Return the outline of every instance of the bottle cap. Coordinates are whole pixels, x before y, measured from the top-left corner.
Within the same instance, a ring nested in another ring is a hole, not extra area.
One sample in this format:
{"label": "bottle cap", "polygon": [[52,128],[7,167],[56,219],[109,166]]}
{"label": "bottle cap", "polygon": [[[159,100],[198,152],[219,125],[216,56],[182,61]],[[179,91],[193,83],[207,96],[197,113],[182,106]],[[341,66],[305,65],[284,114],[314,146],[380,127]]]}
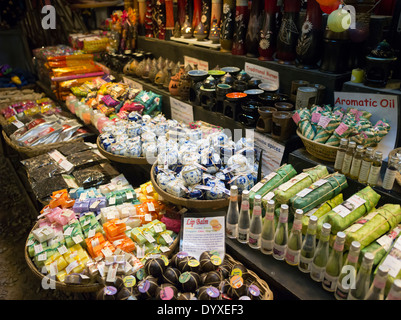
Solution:
{"label": "bottle cap", "polygon": [[353,241],[351,244],[351,248],[349,248],[353,250],[357,251],[355,250],[360,250],[361,246],[361,245],[358,241]]}
{"label": "bottle cap", "polygon": [[337,236],[337,239],[341,240],[345,240],[346,236],[346,234],[344,232],[340,231],[339,231],[336,236]]}
{"label": "bottle cap", "polygon": [[377,272],[380,276],[384,277],[385,275],[386,277],[389,272],[389,268],[386,266],[382,264],[383,265],[380,265]]}
{"label": "bottle cap", "polygon": [[376,151],[375,154],[375,156],[379,156],[382,157],[383,153],[380,151]]}
{"label": "bottle cap", "polygon": [[318,220],[317,216],[312,215],[309,219],[309,223],[316,223]]}
{"label": "bottle cap", "polygon": [[345,145],[349,144],[348,143],[348,139],[344,138],[341,138],[340,143],[340,144]]}
{"label": "bottle cap", "polygon": [[362,145],[358,145],[356,149],[359,151],[363,151],[364,150],[364,146]]}
{"label": "bottle cap", "polygon": [[330,232],[331,230],[331,225],[328,223],[324,223],[322,227],[322,233],[323,231]]}
{"label": "bottle cap", "polygon": [[249,195],[249,190],[243,190],[242,193],[244,195]]}
{"label": "bottle cap", "polygon": [[365,260],[369,263],[373,262],[371,263],[373,263],[374,259],[374,257],[373,253],[369,252],[366,252],[364,256],[364,260]]}
{"label": "bottle cap", "polygon": [[369,147],[367,149],[366,147],[366,152],[371,153],[373,153],[374,149],[375,148]]}
{"label": "bottle cap", "polygon": [[303,210],[301,209],[296,209],[295,214],[299,219],[302,218],[303,214]]}
{"label": "bottle cap", "polygon": [[261,197],[262,199],[261,195],[255,195],[254,200],[256,200],[261,201]]}
{"label": "bottle cap", "polygon": [[349,142],[349,147],[356,147],[356,142],[352,141]]}
{"label": "bottle cap", "polygon": [[288,210],[288,208],[289,208],[287,204],[282,204],[281,207],[282,210]]}
{"label": "bottle cap", "polygon": [[275,205],[275,201],[271,199],[272,200],[268,200],[267,204],[271,206],[274,206]]}
{"label": "bottle cap", "polygon": [[401,291],[401,279],[395,279],[393,283],[392,289],[393,288],[397,291]]}

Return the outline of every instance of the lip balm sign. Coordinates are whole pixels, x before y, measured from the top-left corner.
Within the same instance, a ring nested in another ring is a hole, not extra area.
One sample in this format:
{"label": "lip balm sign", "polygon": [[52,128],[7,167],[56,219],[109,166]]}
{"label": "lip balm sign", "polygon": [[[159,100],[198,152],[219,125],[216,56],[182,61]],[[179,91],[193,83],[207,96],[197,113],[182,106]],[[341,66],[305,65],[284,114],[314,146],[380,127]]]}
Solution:
{"label": "lip balm sign", "polygon": [[385,159],[391,150],[393,150],[397,142],[398,122],[398,96],[394,95],[388,95],[350,92],[334,92],[334,105],[343,107],[344,109],[353,108],[362,111],[366,111],[372,114],[370,120],[373,125],[378,121],[383,118],[389,121],[391,128],[389,132],[379,144],[376,150],[382,151]]}

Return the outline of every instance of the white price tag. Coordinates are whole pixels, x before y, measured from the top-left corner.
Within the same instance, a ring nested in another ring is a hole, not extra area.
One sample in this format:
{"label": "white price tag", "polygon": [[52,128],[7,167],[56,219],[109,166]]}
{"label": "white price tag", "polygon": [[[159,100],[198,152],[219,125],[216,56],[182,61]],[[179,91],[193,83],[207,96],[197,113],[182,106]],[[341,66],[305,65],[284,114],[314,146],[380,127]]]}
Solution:
{"label": "white price tag", "polygon": [[66,245],[63,245],[57,248],[58,252],[62,255],[66,253],[68,251],[66,247],[64,246]]}

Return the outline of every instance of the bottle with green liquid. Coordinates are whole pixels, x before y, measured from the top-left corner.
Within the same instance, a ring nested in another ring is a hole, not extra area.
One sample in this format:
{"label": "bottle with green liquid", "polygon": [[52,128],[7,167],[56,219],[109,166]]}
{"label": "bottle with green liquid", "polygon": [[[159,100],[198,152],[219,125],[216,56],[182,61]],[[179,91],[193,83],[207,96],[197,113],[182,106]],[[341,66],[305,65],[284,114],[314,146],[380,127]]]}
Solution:
{"label": "bottle with green liquid", "polygon": [[273,247],[275,230],[274,215],[275,201],[273,200],[268,200],[266,207],[266,213],[264,219],[262,232],[261,237],[261,246],[260,251],[264,254],[269,255],[273,253]]}
{"label": "bottle with green liquid", "polygon": [[302,245],[302,224],[303,210],[297,208],[294,215],[294,219],[286,250],[285,253],[285,260],[289,265],[296,266],[299,264],[301,247]]}
{"label": "bottle with green liquid", "polygon": [[374,256],[371,252],[366,252],[364,256],[360,267],[357,274],[356,281],[354,286],[351,285],[351,289],[348,295],[347,300],[363,300],[365,297],[369,289],[372,270],[374,260]]}
{"label": "bottle with green liquid", "polygon": [[361,248],[361,244],[357,241],[353,241],[350,247],[349,252],[342,268],[341,273],[337,281],[337,284],[335,292],[335,298],[338,300],[347,300],[350,288],[353,282],[355,283],[357,271],[358,261]]}
{"label": "bottle with green liquid", "polygon": [[300,261],[298,265],[299,270],[305,273],[309,273],[311,269],[311,265],[312,261],[316,248],[316,231],[318,218],[316,216],[312,215],[309,219],[307,231],[301,247],[300,257]]}
{"label": "bottle with green liquid", "polygon": [[382,165],[382,161],[383,153],[380,151],[376,151],[374,157],[369,173],[368,177],[367,184],[368,185],[372,187],[376,186],[378,182]]}
{"label": "bottle with green liquid", "polygon": [[273,250],[273,257],[278,260],[283,260],[288,241],[288,209],[289,209],[288,205],[284,204],[281,204],[279,219],[275,233],[274,239]]}
{"label": "bottle with green liquid", "polygon": [[328,223],[324,223],[321,232],[318,244],[312,261],[311,268],[310,276],[314,281],[321,282],[323,279],[326,266],[329,256],[329,240],[331,229],[331,225]]}
{"label": "bottle with green liquid", "polygon": [[340,275],[343,264],[343,256],[344,246],[346,235],[345,233],[341,231],[337,233],[333,248],[330,253],[325,270],[322,285],[325,290],[331,292],[335,291],[338,278]]}
{"label": "bottle with green liquid", "polygon": [[379,266],[379,267],[372,283],[366,295],[364,300],[384,300],[384,296],[385,288],[389,272],[389,268],[383,264]]}
{"label": "bottle with green liquid", "polygon": [[343,174],[347,176],[349,176],[350,171],[352,162],[354,155],[356,147],[356,143],[354,141],[350,141],[348,145],[347,150],[344,156],[341,172]]}
{"label": "bottle with green liquid", "polygon": [[359,175],[362,162],[364,153],[364,146],[362,145],[358,145],[356,148],[355,154],[352,161],[349,174],[351,179],[357,180]]}
{"label": "bottle with green liquid", "polygon": [[241,243],[248,243],[249,232],[250,222],[249,196],[249,191],[245,189],[242,193],[242,195],[241,208],[238,223],[237,240]]}
{"label": "bottle with green liquid", "polygon": [[260,249],[261,238],[262,228],[262,215],[261,200],[261,196],[259,195],[255,195],[254,200],[254,204],[252,213],[252,217],[250,225],[248,241],[248,244],[251,248],[256,249]]}

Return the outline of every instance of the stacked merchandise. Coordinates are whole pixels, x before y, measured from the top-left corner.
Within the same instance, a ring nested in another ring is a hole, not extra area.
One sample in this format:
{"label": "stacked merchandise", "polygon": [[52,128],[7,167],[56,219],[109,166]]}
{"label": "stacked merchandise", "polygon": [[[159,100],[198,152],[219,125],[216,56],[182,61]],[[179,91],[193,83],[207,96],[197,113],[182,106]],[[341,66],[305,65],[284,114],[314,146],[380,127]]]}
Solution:
{"label": "stacked merchandise", "polygon": [[51,201],[42,209],[37,222],[30,234],[27,241],[27,253],[33,264],[43,275],[54,277],[58,281],[68,285],[77,285],[96,284],[103,285],[115,283],[117,275],[122,276],[134,275],[145,264],[145,260],[154,255],[158,256],[171,253],[172,245],[177,238],[181,221],[177,216],[177,209],[158,200],[158,196],[150,187],[149,183],[143,185],[136,189],[131,186],[122,174],[105,184],[91,188],[78,188],[68,191],[64,189],[53,191],[51,197]]}
{"label": "stacked merchandise", "polygon": [[126,84],[113,82],[113,76],[105,76],[101,78],[98,77],[90,81],[86,81],[82,85],[70,88],[72,93],[66,99],[66,105],[69,110],[80,118],[86,123],[92,123],[102,133],[103,127],[113,123],[112,119],[127,119],[129,114],[133,112],[138,112],[144,115],[151,115],[156,114],[161,111],[162,103],[162,96],[149,91],[134,89]]}
{"label": "stacked merchandise", "polygon": [[109,33],[101,30],[94,30],[89,33],[84,33],[86,34],[81,33],[71,34],[69,36],[69,43],[71,47],[75,50],[80,50],[86,53],[90,53],[95,55],[95,59],[96,61],[96,56],[105,51],[109,42]]}
{"label": "stacked merchandise", "polygon": [[332,107],[329,105],[313,105],[311,109],[303,108],[295,111],[293,117],[294,121],[297,125],[298,129],[302,135],[306,138],[325,145],[337,147],[340,145],[340,140],[344,138],[367,147],[376,147],[380,142],[388,133],[390,129],[390,125],[386,119],[382,119],[373,124],[370,120],[371,114],[366,111],[362,111],[352,108],[346,110],[341,107]]}
{"label": "stacked merchandise", "polygon": [[77,86],[96,77],[104,75],[103,69],[95,63],[93,54],[83,53],[75,50],[67,46],[62,45],[54,47],[47,47],[33,50],[33,53],[36,59],[39,79],[47,86],[52,88],[53,91],[59,100],[65,100],[66,96],[70,94],[70,88],[73,86]]}
{"label": "stacked merchandise", "polygon": [[[267,176],[249,192],[243,193],[240,211],[238,207],[237,188],[231,188],[231,199],[227,215],[227,236],[243,243],[248,243],[251,248],[258,249],[264,254],[271,255],[278,260],[283,260],[305,273],[309,273],[314,281],[321,282],[324,289],[335,294],[336,299],[394,299],[394,293],[389,290],[399,290],[397,279],[401,278],[399,255],[395,254],[399,247],[397,241],[401,226],[401,208],[399,204],[378,204],[381,196],[368,185],[345,200],[342,193],[348,186],[345,176],[337,172],[328,175],[326,168],[319,165],[298,174],[292,170],[291,165],[284,165],[279,169]],[[354,277],[346,277],[350,271]]]}

